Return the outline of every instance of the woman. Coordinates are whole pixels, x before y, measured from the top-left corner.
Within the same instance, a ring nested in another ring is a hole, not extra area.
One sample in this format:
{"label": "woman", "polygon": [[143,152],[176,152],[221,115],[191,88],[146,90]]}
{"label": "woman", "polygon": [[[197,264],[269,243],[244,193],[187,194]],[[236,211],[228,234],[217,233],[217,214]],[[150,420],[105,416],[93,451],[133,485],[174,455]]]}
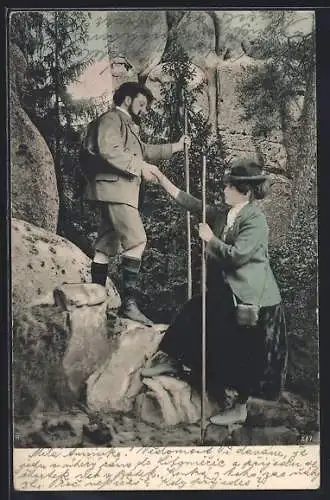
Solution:
{"label": "woman", "polygon": [[[251,160],[242,158],[235,161],[224,177],[224,190],[225,204],[231,208],[221,210],[207,205],[207,223],[199,223],[199,237],[206,242],[207,268],[207,290],[206,301],[207,307],[206,372],[208,393],[216,395],[226,386],[236,389],[238,396],[233,408],[211,418],[211,422],[220,425],[227,425],[237,422],[244,422],[247,417],[247,401],[251,394],[273,400],[278,397],[285,378],[287,359],[287,344],[284,314],[279,290],[269,264],[268,249],[268,228],[266,217],[255,202],[266,195],[266,177],[262,172],[260,166]],[[142,376],[152,376],[162,374],[178,374],[184,365],[191,370],[192,379],[201,380],[201,296],[195,296],[185,305],[165,334],[149,367],[142,371]],[[157,176],[160,184],[182,207],[194,213],[202,214],[202,203],[195,198],[181,191],[159,171]],[[242,326],[237,323],[236,307],[238,303],[260,305],[260,312],[256,326]]]}

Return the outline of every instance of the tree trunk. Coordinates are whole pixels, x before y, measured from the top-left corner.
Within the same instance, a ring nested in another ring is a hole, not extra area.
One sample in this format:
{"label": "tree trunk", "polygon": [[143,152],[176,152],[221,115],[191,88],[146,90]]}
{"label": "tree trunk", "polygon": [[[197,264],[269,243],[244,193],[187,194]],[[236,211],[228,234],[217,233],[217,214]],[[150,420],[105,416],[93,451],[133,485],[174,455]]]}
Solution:
{"label": "tree trunk", "polygon": [[311,57],[311,61],[306,85],[306,89],[302,113],[300,120],[300,136],[296,167],[293,173],[293,187],[291,201],[291,224],[294,224],[297,214],[308,206],[315,209],[317,203],[316,196],[316,189],[317,179],[316,175],[317,155],[316,117],[315,112],[316,104],[315,87],[316,89],[315,74],[315,64],[314,57]]}
{"label": "tree trunk", "polygon": [[284,102],[280,110],[280,114],[281,128],[283,136],[283,145],[286,151],[287,158],[286,167],[286,175],[289,179],[293,179],[293,174],[297,160],[297,154],[299,150],[301,138],[298,142],[295,137],[297,132],[298,128],[293,125],[293,119],[290,114],[288,102]]}
{"label": "tree trunk", "polygon": [[60,72],[59,63],[59,47],[58,24],[58,14],[56,11],[54,14],[54,20],[55,42],[55,51],[54,74],[54,79],[55,101],[56,129],[55,130],[55,167],[59,174],[60,170],[60,115],[60,100],[59,77],[59,70]]}
{"label": "tree trunk", "polygon": [[61,160],[60,127],[60,94],[59,73],[60,69],[59,64],[59,42],[58,26],[59,22],[58,17],[58,12],[54,12],[55,51],[54,70],[54,75],[55,109],[55,149],[54,160],[60,204],[59,205],[59,213],[57,229],[57,233],[61,235],[63,228],[63,224],[65,227],[66,211],[65,204],[63,198],[64,190],[64,186],[61,169]]}

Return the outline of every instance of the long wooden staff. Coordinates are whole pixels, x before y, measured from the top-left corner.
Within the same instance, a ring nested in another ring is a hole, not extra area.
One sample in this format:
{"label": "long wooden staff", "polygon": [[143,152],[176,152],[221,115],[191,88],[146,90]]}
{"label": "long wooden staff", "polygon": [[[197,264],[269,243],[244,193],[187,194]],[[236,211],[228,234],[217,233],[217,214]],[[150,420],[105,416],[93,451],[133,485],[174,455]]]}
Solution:
{"label": "long wooden staff", "polygon": [[[206,427],[205,411],[206,395],[206,244],[204,240],[202,242],[202,282],[201,286],[202,290],[202,378],[201,411],[201,442],[204,443],[204,439]],[[203,151],[202,158],[202,222],[206,224],[206,155]]]}
{"label": "long wooden staff", "polygon": [[[188,260],[187,264],[188,282],[188,291],[187,289],[188,300],[190,300],[192,296],[192,274],[191,243],[191,223],[190,212],[188,211],[186,212],[187,234],[187,242]],[[189,157],[188,148],[187,144],[184,145],[185,163],[185,171],[186,189],[186,193],[190,194],[190,180]],[[184,134],[187,135],[188,133],[188,116],[185,102],[184,97],[184,92],[182,89],[182,98],[184,109]]]}

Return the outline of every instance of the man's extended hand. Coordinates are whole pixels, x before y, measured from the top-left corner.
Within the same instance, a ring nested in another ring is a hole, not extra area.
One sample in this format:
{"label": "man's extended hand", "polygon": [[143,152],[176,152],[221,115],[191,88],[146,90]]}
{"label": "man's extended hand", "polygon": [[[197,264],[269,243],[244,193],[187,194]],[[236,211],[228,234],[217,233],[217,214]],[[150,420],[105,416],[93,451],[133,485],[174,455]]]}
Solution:
{"label": "man's extended hand", "polygon": [[173,153],[183,151],[186,143],[188,148],[190,148],[191,142],[191,140],[189,136],[187,135],[183,135],[178,142],[173,144]]}
{"label": "man's extended hand", "polygon": [[158,175],[159,177],[159,170],[157,166],[147,163],[146,162],[142,168],[142,176],[146,181],[151,182],[155,182],[155,183],[159,182]]}

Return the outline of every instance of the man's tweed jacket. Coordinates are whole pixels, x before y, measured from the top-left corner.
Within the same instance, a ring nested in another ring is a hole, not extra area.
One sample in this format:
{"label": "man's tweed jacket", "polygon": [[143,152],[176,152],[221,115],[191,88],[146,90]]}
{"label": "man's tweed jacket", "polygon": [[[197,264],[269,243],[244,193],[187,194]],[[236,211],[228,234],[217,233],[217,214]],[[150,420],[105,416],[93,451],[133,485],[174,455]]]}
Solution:
{"label": "man's tweed jacket", "polygon": [[85,198],[89,200],[95,200],[112,203],[122,203],[138,209],[139,192],[141,180],[141,170],[146,161],[152,163],[171,158],[172,152],[172,144],[152,145],[143,143],[140,138],[138,128],[128,114],[117,108],[104,114],[96,124],[99,130],[93,131],[85,140],[90,141],[95,140],[97,144],[91,144],[89,149],[95,152],[95,162],[102,162],[102,173],[97,173],[94,179],[88,182],[85,192]]}

